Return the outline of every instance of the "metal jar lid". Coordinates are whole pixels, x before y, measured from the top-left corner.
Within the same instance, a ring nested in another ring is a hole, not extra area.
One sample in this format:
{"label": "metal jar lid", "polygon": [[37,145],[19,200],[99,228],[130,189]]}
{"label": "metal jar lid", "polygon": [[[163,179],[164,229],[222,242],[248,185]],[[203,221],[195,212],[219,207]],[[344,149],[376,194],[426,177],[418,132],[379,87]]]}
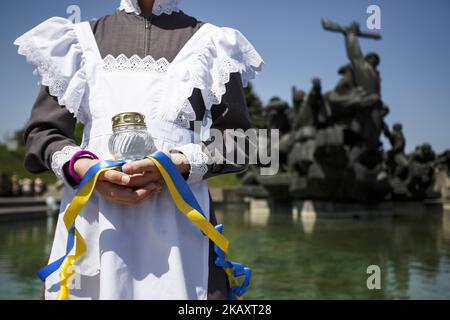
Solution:
{"label": "metal jar lid", "polygon": [[146,126],[145,121],[145,116],[142,114],[135,112],[125,112],[115,115],[112,119],[112,125],[113,129],[119,128],[125,126],[137,126],[144,127]]}

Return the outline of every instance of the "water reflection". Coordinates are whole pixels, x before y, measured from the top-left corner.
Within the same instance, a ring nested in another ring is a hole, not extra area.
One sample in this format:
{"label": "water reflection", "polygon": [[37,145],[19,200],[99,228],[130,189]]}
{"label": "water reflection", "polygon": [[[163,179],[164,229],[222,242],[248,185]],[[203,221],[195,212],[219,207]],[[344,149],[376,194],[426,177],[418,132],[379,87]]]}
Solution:
{"label": "water reflection", "polygon": [[[450,213],[417,215],[374,219],[316,219],[313,207],[303,206],[302,212],[278,212],[269,216],[266,224],[262,226],[257,212],[246,211],[242,216],[236,208],[227,208],[219,212],[219,220],[225,224],[225,232],[232,242],[232,256],[235,260],[242,261],[254,268],[254,277],[248,298],[311,299],[450,299],[450,241],[449,237]],[[380,266],[382,271],[382,290],[368,290],[366,286],[367,274],[367,267],[374,264]]]}
{"label": "water reflection", "polygon": [[444,239],[447,241],[450,241],[450,210],[446,211],[444,211],[444,213],[442,217],[442,226]]}
{"label": "water reflection", "polygon": [[305,235],[310,235],[314,232],[314,228],[317,218],[317,214],[315,210],[313,202],[309,201],[305,201],[302,207],[302,211],[299,213],[301,218],[301,221]]}
{"label": "water reflection", "polygon": [[51,242],[54,231],[54,222],[52,218],[46,220],[36,220],[24,222],[10,223],[0,223],[0,299],[39,299],[41,294],[42,284],[37,278],[35,274],[37,270],[46,264],[49,255]]}
{"label": "water reflection", "polygon": [[[312,205],[306,204],[298,211],[281,208],[274,214],[270,214],[270,210],[260,202],[250,210],[241,206],[229,206],[217,210],[218,219],[225,224],[225,233],[231,241],[231,257],[254,268],[252,285],[246,298],[252,299],[390,299],[427,298],[450,299],[450,211],[443,214],[431,214],[373,219],[321,219],[316,216]],[[46,263],[54,231],[54,221],[36,221],[0,224],[0,299],[39,299],[42,286],[35,276],[35,271]],[[382,273],[381,290],[367,290],[367,266],[380,265]]]}

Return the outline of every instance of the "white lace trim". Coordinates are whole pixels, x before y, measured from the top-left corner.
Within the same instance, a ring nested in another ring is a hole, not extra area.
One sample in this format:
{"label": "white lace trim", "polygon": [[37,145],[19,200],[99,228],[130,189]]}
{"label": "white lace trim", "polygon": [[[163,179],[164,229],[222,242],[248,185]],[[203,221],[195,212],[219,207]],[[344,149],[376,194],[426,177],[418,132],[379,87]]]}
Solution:
{"label": "white lace trim", "polygon": [[189,162],[191,168],[188,180],[187,179],[188,183],[195,183],[203,180],[203,178],[208,171],[208,166],[207,166],[209,158],[202,150],[201,144],[188,144],[183,146],[175,148],[173,149],[183,153],[186,157]]}
{"label": "white lace trim", "polygon": [[[57,97],[59,105],[66,107],[76,118],[85,92],[86,74],[84,68],[85,62],[85,58],[82,53],[82,49],[80,44],[76,40],[71,44],[76,52],[79,52],[80,64],[80,69],[70,78],[65,77],[56,64],[52,62],[50,56],[45,56],[39,46],[36,42],[34,33],[30,32],[17,39],[14,44],[18,46],[18,53],[26,57],[27,63],[37,66],[33,73],[40,77],[41,84],[48,87],[50,95]],[[70,30],[71,38],[76,39],[75,30]],[[70,82],[77,76],[78,81]],[[68,91],[69,86],[72,88]]]}
{"label": "white lace trim", "polygon": [[66,181],[64,172],[63,168],[66,163],[70,161],[73,156],[79,151],[82,150],[80,147],[70,146],[66,146],[61,150],[56,152],[52,155],[52,159],[51,168],[59,180],[60,179]]}
{"label": "white lace trim", "polygon": [[130,58],[123,54],[121,54],[116,58],[111,55],[106,56],[103,60],[103,69],[107,71],[122,71],[124,70],[129,71],[150,72],[155,71],[159,73],[165,73],[170,65],[169,61],[165,58],[161,58],[157,60],[150,56],[146,56],[146,57],[142,59],[138,55],[134,55]]}
{"label": "white lace trim", "polygon": [[[250,80],[254,79],[257,73],[262,70],[263,61],[254,48],[243,55],[247,58],[244,62],[240,62],[229,57],[223,58],[220,64],[220,68],[218,74],[212,74],[214,79],[212,88],[208,88],[207,80],[198,73],[193,72],[182,94],[179,94],[180,99],[175,105],[182,106],[180,112],[180,109],[175,110],[175,114],[170,114],[170,110],[166,110],[165,118],[171,119],[175,118],[178,123],[185,128],[189,128],[189,121],[184,121],[186,114],[191,120],[195,120],[195,114],[190,103],[189,98],[193,95],[194,89],[200,89],[203,93],[203,98],[206,110],[211,110],[212,106],[221,104],[222,98],[226,91],[226,85],[230,80],[230,74],[241,71],[241,76],[243,87],[247,87]],[[249,67],[245,70],[241,70],[242,63]],[[199,53],[200,56],[205,53]]]}
{"label": "white lace trim", "polygon": [[212,106],[221,104],[223,95],[226,93],[226,86],[229,82],[232,73],[240,73],[243,87],[247,87],[250,80],[254,79],[261,70],[264,63],[262,58],[251,44],[239,31],[228,28],[219,28],[209,24],[202,27],[207,29],[202,29],[196,32],[208,32],[212,28],[213,33],[206,43],[201,42],[197,47],[198,49],[192,53],[189,62],[185,62],[186,66],[180,70],[182,79],[176,90],[177,94],[170,97],[168,102],[171,107],[159,111],[158,118],[168,121],[174,121],[183,127],[188,128],[189,122],[184,119],[195,119],[195,114],[189,101],[195,89],[200,89],[207,113],[211,110]]}
{"label": "white lace trim", "polygon": [[[178,12],[180,11],[178,7],[179,0],[155,0],[153,8],[153,14],[158,16],[162,14],[166,14],[170,15],[174,12]],[[119,10],[123,10],[128,13],[134,13],[138,15],[141,15],[141,10],[137,0],[121,0]]]}
{"label": "white lace trim", "polygon": [[177,125],[183,128],[190,128],[190,124],[191,122],[196,120],[196,115],[194,110],[189,100],[186,100],[182,107],[178,112],[178,114],[174,122]]}
{"label": "white lace trim", "polygon": [[[211,51],[217,53],[214,44],[210,43],[198,52],[195,60],[190,67],[189,78],[186,80],[184,88],[178,88],[182,91],[178,96],[178,100],[175,104],[183,109],[188,105],[190,106],[189,97],[191,97],[195,89],[201,89],[206,110],[210,111],[213,105],[218,105],[222,102],[222,98],[226,91],[226,85],[230,80],[230,74],[240,72],[243,87],[247,87],[250,81],[253,80],[262,69],[264,62],[262,58],[250,43],[240,43],[243,48],[239,55],[241,60],[237,60],[228,55],[214,59],[220,59],[217,69],[209,72],[212,79],[204,76],[204,70],[205,66],[202,65],[203,61],[210,61],[211,57]],[[167,109],[165,117],[178,119],[179,114],[170,114],[171,111]],[[174,111],[178,113],[179,109]]]}
{"label": "white lace trim", "polygon": [[[263,63],[264,63],[262,59],[255,49],[248,49],[248,51],[243,52],[243,60],[239,61],[227,56],[222,58],[219,67],[218,74],[212,76],[216,77],[213,81],[213,86],[207,94],[207,100],[205,103],[209,110],[214,105],[220,104],[223,96],[226,92],[226,85],[230,80],[230,75],[233,73],[241,72],[241,75],[243,87],[247,87],[250,80],[255,78],[257,73],[261,71]],[[194,85],[204,86],[204,83],[198,84],[199,79],[198,77],[194,79]],[[244,70],[242,70],[242,65],[246,66]]]}

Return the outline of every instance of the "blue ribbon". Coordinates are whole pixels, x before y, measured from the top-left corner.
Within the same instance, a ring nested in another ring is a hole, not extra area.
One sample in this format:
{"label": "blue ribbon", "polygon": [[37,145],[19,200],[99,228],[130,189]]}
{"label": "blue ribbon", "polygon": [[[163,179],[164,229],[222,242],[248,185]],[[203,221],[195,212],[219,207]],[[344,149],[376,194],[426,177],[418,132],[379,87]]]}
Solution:
{"label": "blue ribbon", "polygon": [[[228,268],[232,270],[234,277],[239,277],[243,276],[244,279],[240,286],[235,286],[230,288],[228,295],[228,300],[234,300],[238,297],[243,296],[248,289],[248,287],[250,284],[252,269],[244,266],[242,264],[226,260],[225,253],[216,245],[214,245],[214,249],[217,256],[215,262],[216,266],[223,268]],[[223,225],[221,224],[215,227],[218,232],[223,233]]]}

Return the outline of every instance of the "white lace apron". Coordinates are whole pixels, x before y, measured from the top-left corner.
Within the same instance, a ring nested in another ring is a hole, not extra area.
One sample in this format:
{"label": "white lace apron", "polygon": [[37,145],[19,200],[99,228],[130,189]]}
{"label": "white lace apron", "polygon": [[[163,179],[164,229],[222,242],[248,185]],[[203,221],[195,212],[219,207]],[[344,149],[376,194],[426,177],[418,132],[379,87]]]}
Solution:
{"label": "white lace apron", "polygon": [[[155,141],[156,147],[162,151],[178,149],[186,153],[193,167],[189,180],[190,186],[205,214],[209,219],[209,199],[207,183],[201,178],[206,171],[206,161],[193,132],[187,129],[189,121],[196,118],[188,99],[195,87],[200,89],[207,109],[220,102],[231,72],[241,72],[244,85],[252,78],[261,66],[262,60],[245,38],[235,30],[216,27],[210,24],[203,25],[191,38],[171,63],[164,59],[156,61],[149,56],[142,59],[136,56],[129,58],[122,56],[101,58],[93,33],[88,23],[72,24],[63,18],[52,18],[18,39],[19,52],[27,56],[28,61],[36,65],[43,84],[49,86],[51,94],[58,97],[59,103],[66,106],[85,126],[83,148],[92,151],[102,159],[112,159],[107,146],[112,133],[111,118],[120,112],[138,112],[145,115],[147,126]],[[165,186],[161,193],[139,205],[129,206],[114,204],[106,200],[96,191],[76,220],[76,227],[87,242],[87,252],[75,265],[76,274],[71,291],[71,299],[207,299],[208,277],[209,241],[183,214],[178,211]],[[75,195],[75,190],[66,187],[63,197],[53,245],[49,262],[53,262],[65,254],[68,233],[62,219],[65,209]],[[46,299],[55,299],[59,290],[59,274],[56,272],[46,279]],[[54,157],[56,174],[75,150],[69,148]],[[55,33],[58,39],[47,45],[44,41]],[[44,35],[43,30],[50,32],[37,45],[36,37]],[[47,46],[52,53],[47,58],[45,50],[38,50]]]}

